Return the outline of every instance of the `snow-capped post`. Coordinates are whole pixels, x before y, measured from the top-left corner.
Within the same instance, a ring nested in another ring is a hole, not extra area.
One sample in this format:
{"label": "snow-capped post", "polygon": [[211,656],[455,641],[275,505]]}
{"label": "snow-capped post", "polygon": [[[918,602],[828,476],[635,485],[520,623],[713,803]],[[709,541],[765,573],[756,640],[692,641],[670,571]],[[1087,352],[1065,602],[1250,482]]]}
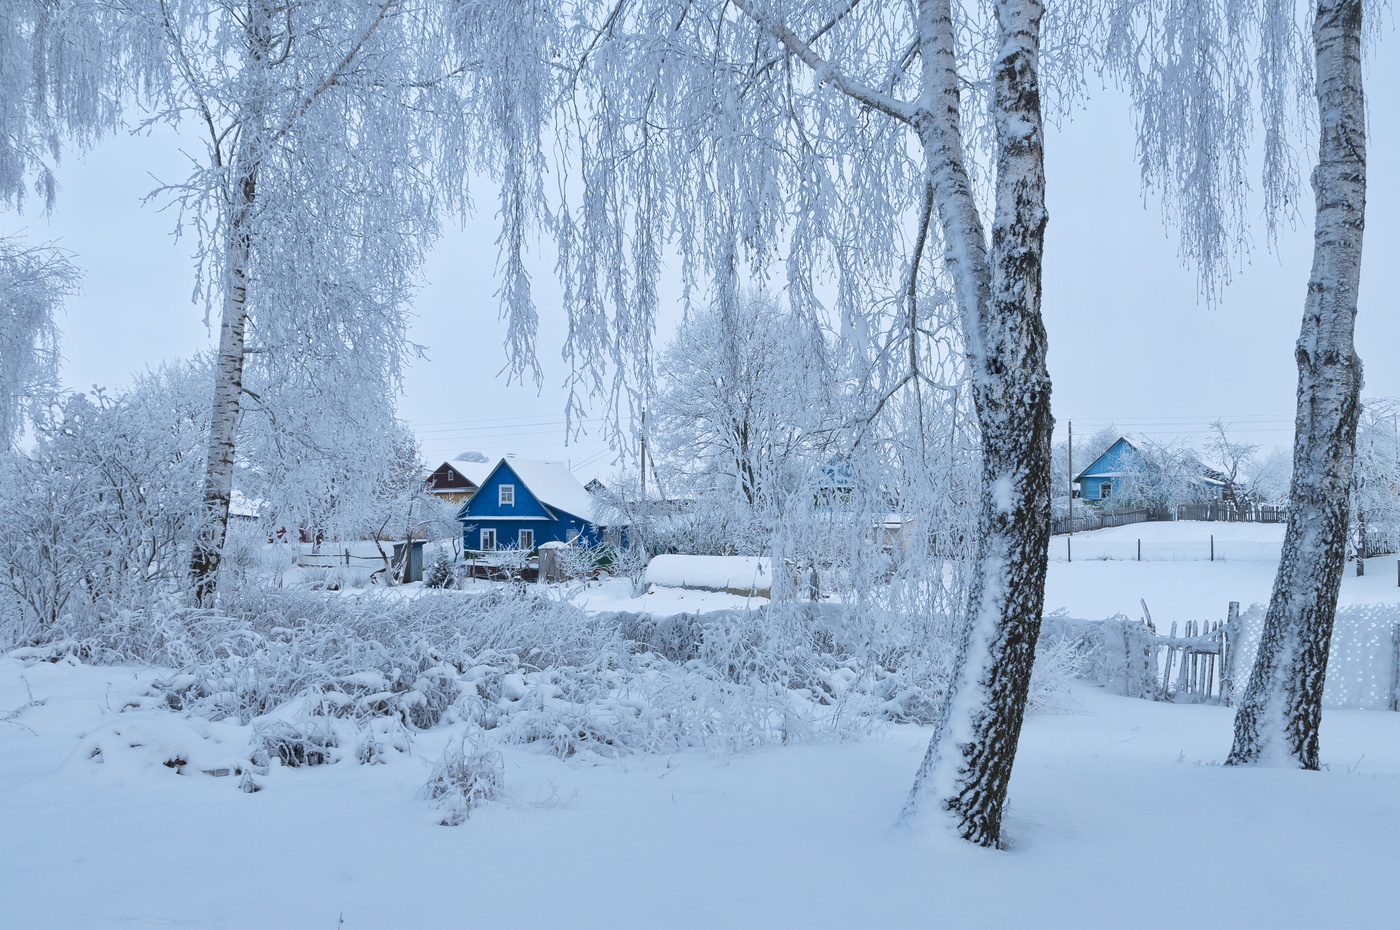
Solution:
{"label": "snow-capped post", "polygon": [[1313,30],[1319,127],[1319,158],[1312,177],[1316,206],[1313,263],[1296,354],[1299,375],[1294,460],[1286,534],[1256,662],[1237,713],[1229,765],[1272,763],[1317,770],[1322,693],[1348,537],[1348,517],[1362,374],[1354,339],[1365,208],[1365,116],[1361,54],[1363,0],[1317,0]]}

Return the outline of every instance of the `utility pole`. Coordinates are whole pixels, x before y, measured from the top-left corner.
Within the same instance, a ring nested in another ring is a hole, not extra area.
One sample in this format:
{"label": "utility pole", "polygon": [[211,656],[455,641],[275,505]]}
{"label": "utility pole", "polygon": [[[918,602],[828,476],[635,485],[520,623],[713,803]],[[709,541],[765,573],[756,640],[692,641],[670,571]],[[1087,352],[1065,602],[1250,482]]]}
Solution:
{"label": "utility pole", "polygon": [[1072,421],[1068,421],[1068,470],[1069,492],[1069,534],[1072,535],[1074,531],[1073,512],[1073,504],[1074,496],[1073,479],[1074,475],[1073,464],[1073,438]]}

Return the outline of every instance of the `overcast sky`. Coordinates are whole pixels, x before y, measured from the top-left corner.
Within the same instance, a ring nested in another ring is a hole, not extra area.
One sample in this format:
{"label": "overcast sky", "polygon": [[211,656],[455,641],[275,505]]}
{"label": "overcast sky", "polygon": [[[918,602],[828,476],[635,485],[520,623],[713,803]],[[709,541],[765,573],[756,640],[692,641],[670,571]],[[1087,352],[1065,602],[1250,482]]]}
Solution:
{"label": "overcast sky", "polygon": [[[1194,271],[1182,267],[1156,201],[1142,197],[1127,107],[1118,95],[1103,91],[1047,138],[1048,226],[1043,309],[1049,333],[1057,437],[1072,420],[1076,434],[1087,436],[1111,421],[1125,432],[1199,443],[1210,420],[1231,422],[1239,439],[1269,447],[1291,443],[1296,373],[1292,357],[1311,258],[1311,192],[1302,192],[1302,221],[1272,255],[1264,249],[1261,222],[1253,255],[1215,308],[1197,301]],[[33,240],[53,240],[71,250],[86,274],[83,293],[69,302],[62,325],[65,384],[75,389],[122,386],[135,370],[195,353],[214,341],[193,298],[192,239],[173,240],[174,216],[141,202],[157,181],[177,181],[186,172],[174,135],[111,139],[85,158],[69,158],[59,171],[63,186],[54,216],[3,214],[0,231],[24,230]],[[504,326],[496,320],[494,205],[484,190],[478,215],[467,229],[447,236],[428,261],[411,337],[430,351],[409,370],[399,412],[417,431],[430,464],[469,449],[569,460],[584,478],[610,470],[612,456],[598,433],[565,447],[559,354],[564,329],[547,263],[536,277],[546,378],[543,388],[507,386],[502,378]],[[1390,39],[1367,70],[1370,116],[1367,226],[1357,338],[1369,395],[1400,395],[1400,378],[1392,361],[1400,335],[1394,304],[1400,277],[1394,258],[1400,238],[1400,108],[1395,101],[1400,75]]]}

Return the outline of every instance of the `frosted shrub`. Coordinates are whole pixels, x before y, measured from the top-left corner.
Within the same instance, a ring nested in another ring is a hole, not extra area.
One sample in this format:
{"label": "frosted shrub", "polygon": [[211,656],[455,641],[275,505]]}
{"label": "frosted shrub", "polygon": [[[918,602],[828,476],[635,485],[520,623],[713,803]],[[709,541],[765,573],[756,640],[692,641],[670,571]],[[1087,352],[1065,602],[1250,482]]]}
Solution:
{"label": "frosted shrub", "polygon": [[470,811],[500,796],[504,783],[504,763],[501,754],[492,748],[482,734],[474,731],[450,743],[441,760],[434,766],[431,776],[422,790],[422,796],[443,812],[440,823],[446,826],[460,825],[468,818]]}
{"label": "frosted shrub", "polygon": [[1028,701],[1028,711],[1040,713],[1070,713],[1079,709],[1070,692],[1070,682],[1085,677],[1086,656],[1079,642],[1069,637],[1043,637],[1038,643],[1032,671]]}
{"label": "frosted shrub", "polygon": [[450,588],[455,586],[455,573],[451,558],[446,551],[440,550],[430,565],[424,576],[424,585],[431,588]]}
{"label": "frosted shrub", "polygon": [[288,767],[316,766],[338,761],[340,741],[335,727],[325,718],[308,717],[297,723],[280,720],[254,724],[252,760],[255,765],[268,766],[275,760]]}

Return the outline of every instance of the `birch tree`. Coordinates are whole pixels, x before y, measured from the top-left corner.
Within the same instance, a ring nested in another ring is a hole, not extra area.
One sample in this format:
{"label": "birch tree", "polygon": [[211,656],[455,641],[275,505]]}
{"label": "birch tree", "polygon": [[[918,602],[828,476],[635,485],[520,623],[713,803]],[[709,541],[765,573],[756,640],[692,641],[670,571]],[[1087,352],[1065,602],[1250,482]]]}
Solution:
{"label": "birch tree", "polygon": [[[179,204],[181,219],[198,233],[201,292],[219,333],[209,449],[203,484],[203,517],[189,567],[195,596],[203,604],[214,598],[235,469],[239,419],[248,393],[245,368],[251,364],[268,389],[288,397],[319,398],[320,436],[350,445],[393,427],[381,414],[390,410],[409,345],[407,302],[424,252],[435,239],[442,210],[465,205],[464,184],[472,167],[495,164],[483,156],[498,132],[492,120],[546,92],[547,81],[513,87],[521,67],[509,62],[548,55],[549,47],[521,48],[508,30],[542,11],[528,3],[501,12],[492,4],[393,0],[108,0],[109,24],[124,35],[143,72],[148,119],[198,126],[205,150],[187,178],[156,193]],[[507,106],[498,100],[506,90],[519,90],[518,101]]]}
{"label": "birch tree", "polygon": [[[955,685],[906,811],[929,805],[948,814],[960,836],[984,845],[997,845],[1039,624],[1048,533],[1050,412],[1044,329],[1040,317],[1040,266],[1045,225],[1040,53],[1042,6],[1034,0],[998,0],[988,13],[939,0],[906,4],[736,1],[731,5],[652,1],[618,5],[596,28],[600,39],[583,57],[579,80],[590,92],[587,115],[608,129],[579,142],[585,196],[609,183],[631,190],[626,212],[637,259],[611,252],[599,261],[636,270],[647,281],[670,229],[688,282],[713,281],[716,302],[735,304],[742,280],[782,261],[789,298],[802,312],[823,313],[849,350],[899,376],[886,380],[888,398],[918,391],[928,404],[952,404],[959,388],[922,369],[923,346],[939,340],[939,314],[952,313],[959,333],[943,346],[962,357],[983,446],[977,550]],[[598,282],[608,280],[565,247],[570,296],[596,320]],[[565,229],[565,246],[609,209],[603,204]],[[648,304],[633,300],[624,315],[627,327],[647,326]],[[816,282],[833,277],[834,306],[822,306]],[[978,177],[990,167],[989,195],[979,198]]]}
{"label": "birch tree", "polygon": [[1296,354],[1299,375],[1293,477],[1290,488],[1288,525],[1256,663],[1236,715],[1234,743],[1226,764],[1276,763],[1316,770],[1319,766],[1318,741],[1323,686],[1341,576],[1345,564],[1349,503],[1360,403],[1361,363],[1353,344],[1360,275],[1366,175],[1364,102],[1361,66],[1362,0],[1317,0],[1313,25],[1319,136],[1318,161],[1312,177],[1316,208],[1313,260]]}
{"label": "birch tree", "polygon": [[[1301,160],[1295,142],[1302,127],[1317,126],[1319,156],[1311,177],[1315,198],[1314,257],[1295,356],[1299,373],[1289,521],[1257,661],[1238,712],[1230,764],[1274,762],[1316,769],[1321,696],[1338,589],[1346,552],[1348,496],[1353,464],[1362,369],[1353,342],[1365,201],[1365,136],[1361,68],[1362,0],[1319,0],[1312,4],[1312,51],[1306,51],[1293,3],[1113,4],[1107,19],[1108,68],[1122,79],[1136,105],[1144,182],[1160,190],[1168,218],[1181,229],[1182,256],[1199,267],[1203,292],[1211,298],[1229,278],[1230,264],[1247,250],[1249,215],[1247,143],[1263,126],[1263,206],[1270,237],[1278,222],[1290,220]],[[1308,100],[1316,103],[1315,117],[1307,113]]]}

